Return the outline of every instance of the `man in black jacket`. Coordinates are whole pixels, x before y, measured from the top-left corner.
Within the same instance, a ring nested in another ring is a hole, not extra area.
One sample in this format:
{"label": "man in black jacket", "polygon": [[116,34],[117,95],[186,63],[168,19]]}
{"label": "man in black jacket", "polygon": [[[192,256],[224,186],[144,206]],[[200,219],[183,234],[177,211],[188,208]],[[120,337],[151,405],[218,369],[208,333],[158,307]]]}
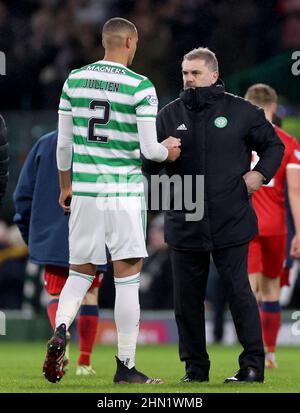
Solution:
{"label": "man in black jacket", "polygon": [[3,197],[6,191],[7,184],[8,180],[8,168],[9,160],[8,149],[7,132],[5,122],[2,116],[0,114],[0,202]]}
{"label": "man in black jacket", "polygon": [[[280,165],[284,150],[284,146],[277,136],[272,126],[265,118],[263,110],[236,96],[225,92],[223,82],[219,79],[218,64],[215,54],[205,47],[193,50],[184,56],[182,67],[184,90],[180,93],[180,97],[163,108],[157,117],[158,140],[161,141],[170,135],[181,139],[181,156],[173,164],[165,164],[167,176],[179,175],[183,180],[188,175],[193,177],[192,192],[193,197],[196,190],[195,176],[204,176],[203,217],[197,221],[187,220],[187,209],[177,210],[171,207],[165,217],[165,238],[170,248],[173,271],[175,315],[179,334],[179,349],[180,359],[186,363],[186,374],[181,381],[208,381],[210,364],[209,357],[206,350],[204,304],[208,272],[211,253],[226,289],[231,312],[239,340],[244,349],[239,358],[240,368],[236,375],[225,380],[225,382],[262,382],[264,378],[264,353],[258,309],[255,298],[251,291],[247,274],[247,259],[248,243],[257,233],[257,219],[251,204],[251,195],[264,183],[268,183]],[[157,174],[162,166],[144,159],[144,173]],[[252,171],[250,171],[251,152],[253,149],[259,154],[260,160]]]}

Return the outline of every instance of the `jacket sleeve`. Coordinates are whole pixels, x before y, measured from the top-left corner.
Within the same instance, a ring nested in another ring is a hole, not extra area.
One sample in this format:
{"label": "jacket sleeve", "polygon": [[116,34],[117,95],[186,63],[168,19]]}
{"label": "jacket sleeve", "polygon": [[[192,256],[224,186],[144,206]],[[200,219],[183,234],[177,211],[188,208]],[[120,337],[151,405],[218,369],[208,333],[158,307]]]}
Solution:
{"label": "jacket sleeve", "polygon": [[38,166],[38,156],[37,154],[39,146],[39,142],[37,142],[30,152],[26,159],[20,174],[19,178],[13,197],[15,209],[15,214],[13,220],[18,227],[23,238],[26,244],[28,244],[30,227],[31,210],[35,186],[37,172]]}
{"label": "jacket sleeve", "polygon": [[[162,162],[157,162],[146,159],[143,155],[141,155],[142,163],[143,161],[142,168],[143,173],[151,175],[156,175],[165,167],[166,161]],[[158,114],[156,121],[157,137],[158,142],[162,142],[163,140],[167,138],[164,128],[163,123],[162,117],[162,113],[161,110]]]}
{"label": "jacket sleeve", "polygon": [[7,185],[9,172],[8,173],[9,161],[8,146],[7,135],[6,126],[4,120],[0,114],[0,201],[4,194],[5,194]]}
{"label": "jacket sleeve", "polygon": [[251,111],[251,124],[249,132],[247,136],[247,141],[250,149],[256,151],[260,159],[256,166],[252,169],[259,172],[266,178],[264,183],[268,183],[272,179],[280,165],[284,154],[285,146],[278,137],[272,125],[265,117],[263,109],[255,107]]}

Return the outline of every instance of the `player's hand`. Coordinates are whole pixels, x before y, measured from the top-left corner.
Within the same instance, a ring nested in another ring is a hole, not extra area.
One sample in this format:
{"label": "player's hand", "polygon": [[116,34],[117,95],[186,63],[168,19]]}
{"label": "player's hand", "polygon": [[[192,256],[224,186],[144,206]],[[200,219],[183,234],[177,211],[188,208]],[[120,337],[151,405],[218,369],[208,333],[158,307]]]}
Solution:
{"label": "player's hand", "polygon": [[244,178],[247,188],[249,196],[250,195],[251,195],[260,188],[264,181],[264,177],[260,172],[256,171],[250,171],[243,175],[243,180]]}
{"label": "player's hand", "polygon": [[295,235],[292,240],[291,244],[290,255],[295,258],[300,258],[300,235],[295,234]]}
{"label": "player's hand", "polygon": [[65,214],[69,214],[70,212],[70,205],[72,197],[72,190],[70,189],[62,189],[60,194],[59,201],[60,206],[63,208]]}
{"label": "player's hand", "polygon": [[168,162],[173,162],[177,160],[179,158],[181,151],[179,147],[175,148],[172,148],[168,149],[168,156],[166,160]]}
{"label": "player's hand", "polygon": [[170,136],[169,137],[160,143],[168,149],[176,148],[181,146],[181,139],[179,138],[177,138]]}
{"label": "player's hand", "polygon": [[175,137],[170,136],[162,142],[162,146],[163,144],[168,150],[168,156],[166,160],[166,161],[170,162],[174,162],[179,157],[181,152],[180,148],[181,144],[181,140],[179,138],[175,138]]}

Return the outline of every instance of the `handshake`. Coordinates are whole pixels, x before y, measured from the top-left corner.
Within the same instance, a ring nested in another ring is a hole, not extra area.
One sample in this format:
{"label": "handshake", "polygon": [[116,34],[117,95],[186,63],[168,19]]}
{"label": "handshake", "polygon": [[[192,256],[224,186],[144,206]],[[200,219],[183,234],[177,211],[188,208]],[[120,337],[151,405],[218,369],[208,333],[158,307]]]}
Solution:
{"label": "handshake", "polygon": [[173,162],[179,158],[181,151],[180,147],[181,145],[181,141],[179,138],[175,138],[175,137],[170,136],[160,143],[168,149],[168,156],[166,159],[167,162]]}

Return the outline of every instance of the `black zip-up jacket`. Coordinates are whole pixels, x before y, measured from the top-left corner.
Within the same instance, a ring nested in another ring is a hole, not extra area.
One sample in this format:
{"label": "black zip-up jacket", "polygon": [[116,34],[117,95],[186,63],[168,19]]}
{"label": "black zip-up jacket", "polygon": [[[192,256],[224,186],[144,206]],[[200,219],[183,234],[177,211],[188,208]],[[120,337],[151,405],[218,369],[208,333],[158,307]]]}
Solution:
{"label": "black zip-up jacket", "polygon": [[206,251],[249,242],[258,232],[256,216],[251,203],[243,176],[250,169],[252,149],[261,157],[254,170],[261,172],[268,184],[280,165],[284,151],[284,146],[276,134],[270,122],[266,120],[263,110],[253,105],[242,98],[225,92],[223,83],[219,80],[214,86],[183,90],[179,98],[165,106],[159,113],[157,119],[158,142],[170,136],[181,138],[181,156],[174,162],[161,164],[143,159],[143,172],[156,175],[165,166],[167,175],[204,175],[204,214],[202,219],[195,222],[186,220],[186,211],[168,210],[165,216],[165,240],[171,247],[181,249],[193,249]]}
{"label": "black zip-up jacket", "polygon": [[0,202],[6,191],[7,184],[8,178],[8,171],[9,161],[8,148],[7,133],[5,123],[3,118],[0,114]]}

